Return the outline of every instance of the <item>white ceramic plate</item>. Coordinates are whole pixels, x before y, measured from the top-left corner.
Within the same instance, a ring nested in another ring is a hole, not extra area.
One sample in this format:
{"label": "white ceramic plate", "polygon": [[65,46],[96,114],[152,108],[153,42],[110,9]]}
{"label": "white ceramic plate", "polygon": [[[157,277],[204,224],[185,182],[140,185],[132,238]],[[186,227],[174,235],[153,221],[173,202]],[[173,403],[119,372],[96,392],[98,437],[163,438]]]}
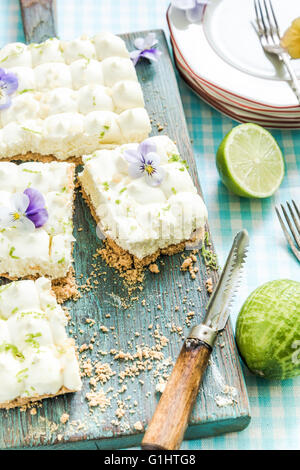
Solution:
{"label": "white ceramic plate", "polygon": [[239,122],[253,122],[269,128],[286,129],[300,129],[300,120],[282,119],[266,116],[262,114],[258,115],[254,113],[250,113],[242,109],[235,108],[225,103],[221,103],[220,100],[215,100],[213,96],[209,94],[201,87],[197,81],[192,78],[180,64],[180,63],[176,61],[177,68],[189,87],[204,101],[217,110],[229,117]]}
{"label": "white ceramic plate", "polygon": [[[168,9],[167,17],[172,40],[181,54],[186,64],[195,76],[231,95],[250,102],[256,105],[277,108],[299,108],[298,102],[288,82],[285,70],[277,59],[265,54],[262,49],[253,25],[255,14],[252,0],[210,0],[210,4],[206,8],[202,23],[191,24],[186,19],[184,12],[172,7]],[[299,0],[272,0],[282,33],[300,13]],[[300,60],[293,60],[293,64],[298,75],[300,78]]]}
{"label": "white ceramic plate", "polygon": [[284,110],[286,109],[277,109],[260,106],[253,106],[248,102],[237,98],[216,88],[207,82],[201,81],[194,75],[190,71],[186,66],[178,50],[174,44],[172,44],[176,63],[180,65],[180,68],[184,70],[186,75],[193,79],[199,87],[221,104],[225,104],[231,106],[237,110],[249,112],[258,117],[266,117],[280,121],[287,120],[298,120],[300,123],[300,107]]}

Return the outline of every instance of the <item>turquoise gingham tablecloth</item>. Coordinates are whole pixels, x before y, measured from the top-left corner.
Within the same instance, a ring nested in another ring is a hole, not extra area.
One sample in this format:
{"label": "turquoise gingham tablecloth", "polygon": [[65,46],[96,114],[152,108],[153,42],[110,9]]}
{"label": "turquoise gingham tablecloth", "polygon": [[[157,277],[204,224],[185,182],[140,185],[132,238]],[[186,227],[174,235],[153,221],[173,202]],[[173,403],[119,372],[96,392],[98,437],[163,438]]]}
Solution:
{"label": "turquoise gingham tablecloth", "polygon": [[[234,234],[242,228],[246,228],[250,235],[251,247],[248,259],[243,286],[231,316],[234,325],[240,307],[250,292],[259,285],[272,279],[285,278],[300,280],[300,265],[287,248],[285,240],[275,216],[274,205],[294,197],[300,202],[300,131],[271,131],[282,149],[286,163],[286,175],[280,189],[274,197],[263,201],[249,200],[230,195],[224,186],[220,183],[215,164],[215,152],[222,138],[236,123],[208,106],[194,95],[179,78],[180,90],[206,204],[208,208],[210,226],[221,266],[226,258]],[[201,440],[185,441],[181,449],[300,449],[300,377],[282,382],[268,382],[253,376],[244,368],[245,377],[250,401],[252,421],[244,431]],[[58,36],[64,39],[69,39],[83,33],[92,34],[102,30],[120,33],[153,28],[163,28],[169,37],[165,16],[168,0],[57,0]],[[18,0],[0,0],[0,45],[14,41],[24,41]]]}

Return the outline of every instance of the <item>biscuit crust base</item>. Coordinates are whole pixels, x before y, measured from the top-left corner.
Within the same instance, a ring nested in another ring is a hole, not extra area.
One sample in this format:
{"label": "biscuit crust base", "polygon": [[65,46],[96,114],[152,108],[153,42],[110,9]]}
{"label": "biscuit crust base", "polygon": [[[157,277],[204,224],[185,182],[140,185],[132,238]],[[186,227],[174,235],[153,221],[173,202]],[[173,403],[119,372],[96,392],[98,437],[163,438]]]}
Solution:
{"label": "biscuit crust base", "polygon": [[[62,303],[71,298],[76,298],[78,294],[78,290],[75,278],[75,274],[72,266],[64,278],[55,279],[51,279],[51,283],[52,289],[55,294],[58,303]],[[0,275],[0,276],[7,279],[11,281],[16,281],[21,279],[24,280],[37,280],[40,276],[40,274],[32,275],[25,276],[21,278],[9,276],[7,272]]]}
{"label": "biscuit crust base", "polygon": [[[0,158],[0,161],[7,161],[14,162],[18,161],[27,162],[33,161],[47,163],[55,161],[57,162],[61,162],[74,163],[78,165],[82,164],[82,156],[68,156],[65,158],[59,158],[52,154],[46,155],[33,152],[28,152],[25,154],[20,154],[9,157]],[[97,150],[106,149],[112,149],[119,145],[124,145],[121,143],[119,144],[100,144]],[[91,152],[85,152],[88,153],[93,153]]]}
{"label": "biscuit crust base", "polygon": [[23,154],[15,155],[11,157],[5,157],[0,159],[0,161],[6,161],[15,162],[19,161],[26,162],[32,162],[30,161],[38,162],[47,163],[55,161],[56,162],[62,162],[73,163],[77,165],[81,164],[82,162],[82,158],[80,157],[71,156],[64,159],[60,159],[58,158],[54,155],[48,154],[50,155],[44,155],[37,153],[29,152],[25,154]]}
{"label": "biscuit crust base", "polygon": [[[97,249],[97,252],[108,265],[118,270],[121,276],[129,285],[138,282],[142,282],[144,278],[144,269],[155,262],[159,256],[164,255],[172,256],[177,253],[184,251],[188,243],[192,243],[196,240],[185,240],[177,244],[170,245],[165,248],[159,249],[156,252],[141,259],[138,258],[122,248],[111,238],[107,237],[104,241],[105,247]],[[81,184],[81,192],[87,204],[96,223],[100,223],[100,219],[97,215],[89,196],[86,193]],[[200,240],[204,238],[204,226],[199,236]]]}
{"label": "biscuit crust base", "polygon": [[54,394],[35,395],[31,397],[20,397],[13,400],[2,403],[0,403],[0,409],[9,409],[19,407],[27,406],[35,402],[40,401],[46,398],[50,398],[61,395],[67,393],[75,393],[75,391],[71,390],[70,390],[64,386],[62,386],[58,392]]}

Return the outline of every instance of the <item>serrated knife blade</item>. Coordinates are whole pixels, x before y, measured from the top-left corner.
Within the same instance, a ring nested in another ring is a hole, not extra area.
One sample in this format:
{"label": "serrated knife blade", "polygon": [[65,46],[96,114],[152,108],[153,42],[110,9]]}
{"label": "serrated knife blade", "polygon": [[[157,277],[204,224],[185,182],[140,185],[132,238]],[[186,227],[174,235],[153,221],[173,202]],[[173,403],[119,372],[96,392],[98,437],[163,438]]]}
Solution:
{"label": "serrated knife blade", "polygon": [[241,273],[247,254],[249,243],[249,238],[247,230],[241,230],[235,237],[230,251],[218,282],[207,305],[205,318],[203,323],[192,328],[187,339],[187,342],[192,339],[203,341],[212,348],[216,339],[218,332],[224,329],[230,313],[230,307],[237,290],[241,277]]}
{"label": "serrated knife blade", "polygon": [[222,330],[225,326],[229,316],[231,303],[237,291],[241,277],[241,273],[247,254],[249,243],[249,237],[246,230],[241,230],[235,237],[224,267],[216,287],[213,292],[207,305],[205,318],[203,323],[208,326],[218,331]]}

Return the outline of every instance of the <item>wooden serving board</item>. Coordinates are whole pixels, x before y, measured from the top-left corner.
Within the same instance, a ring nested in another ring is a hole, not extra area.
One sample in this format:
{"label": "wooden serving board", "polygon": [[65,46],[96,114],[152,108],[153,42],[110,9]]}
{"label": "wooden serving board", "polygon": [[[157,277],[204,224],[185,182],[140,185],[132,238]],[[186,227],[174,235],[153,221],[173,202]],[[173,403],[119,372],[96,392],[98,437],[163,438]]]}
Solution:
{"label": "wooden serving board", "polygon": [[[70,301],[66,304],[72,317],[69,327],[78,345],[89,344],[92,336],[96,334],[94,348],[86,352],[86,357],[109,364],[114,374],[102,387],[111,403],[102,411],[98,405],[91,413],[85,395],[90,391],[89,378],[84,378],[82,392],[45,400],[36,409],[36,414],[18,410],[0,411],[0,448],[43,447],[69,448],[112,449],[138,445],[152,416],[160,395],[155,390],[160,377],[171,372],[170,360],[176,359],[189,328],[186,323],[188,311],[196,312],[190,325],[198,324],[203,318],[208,297],[204,281],[211,276],[215,284],[217,277],[215,272],[208,272],[199,253],[197,264],[199,270],[195,280],[190,279],[189,273],[181,273],[182,254],[164,258],[159,262],[160,274],[147,273],[142,291],[136,291],[137,300],[128,301],[128,293],[116,271],[110,268],[99,258],[94,259],[93,255],[102,242],[96,236],[95,224],[88,208],[78,192],[76,199],[74,222],[74,233],[76,240],[74,255],[76,275],[79,284],[83,284],[87,278],[98,281],[90,291],[86,291],[77,302]],[[221,433],[240,430],[246,427],[250,420],[248,399],[230,322],[218,341],[212,356],[212,361],[206,372],[185,438],[189,439],[216,435]],[[162,55],[157,64],[139,63],[137,67],[138,76],[144,92],[146,107],[153,122],[153,134],[167,134],[176,141],[182,156],[189,163],[189,170],[200,194],[201,191],[181,101],[167,43],[163,31],[157,29],[156,34]],[[161,348],[162,360],[138,359],[134,355],[139,347],[145,350],[147,346]],[[133,42],[136,37],[145,36],[149,31],[122,35],[130,51],[134,48]],[[234,387],[235,393],[231,405],[221,406],[230,395],[224,393],[224,386]],[[115,359],[115,353],[120,350],[131,355],[132,359]],[[63,425],[60,420],[63,413],[69,414],[69,421]],[[87,323],[86,318],[94,319],[96,324]],[[169,340],[165,346],[161,334]],[[96,278],[91,273],[97,269]],[[124,302],[131,304],[125,309]],[[116,418],[125,412],[124,417]],[[160,124],[164,128],[159,132]],[[48,28],[47,34],[52,35]]]}

